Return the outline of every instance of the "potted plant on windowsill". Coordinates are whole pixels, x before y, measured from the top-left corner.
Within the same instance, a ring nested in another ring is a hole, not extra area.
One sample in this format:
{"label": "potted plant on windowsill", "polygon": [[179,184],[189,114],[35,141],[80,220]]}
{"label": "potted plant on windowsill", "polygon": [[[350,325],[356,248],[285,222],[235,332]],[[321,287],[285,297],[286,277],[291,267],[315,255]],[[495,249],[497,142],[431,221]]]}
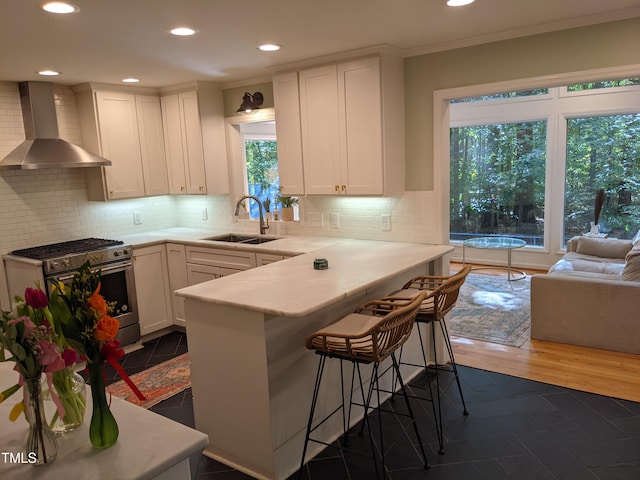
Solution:
{"label": "potted plant on windowsill", "polygon": [[282,221],[294,221],[294,211],[293,206],[298,204],[298,197],[280,196],[279,195],[278,200],[282,207]]}

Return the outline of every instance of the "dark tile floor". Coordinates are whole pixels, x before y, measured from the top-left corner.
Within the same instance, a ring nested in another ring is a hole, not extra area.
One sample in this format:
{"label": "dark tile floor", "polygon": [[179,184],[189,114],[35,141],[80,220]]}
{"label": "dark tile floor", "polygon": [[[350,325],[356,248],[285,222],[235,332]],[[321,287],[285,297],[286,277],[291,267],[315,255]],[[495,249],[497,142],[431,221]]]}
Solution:
{"label": "dark tile floor", "polygon": [[[470,414],[464,417],[455,384],[441,374],[445,452],[439,455],[430,404],[412,400],[430,465],[429,469],[423,469],[413,444],[398,426],[406,419],[387,413],[382,414],[385,439],[392,430],[400,433],[400,439],[387,454],[387,466],[392,479],[456,480],[460,479],[573,480],[594,479],[611,480],[640,479],[640,404],[572,390],[472,368],[460,367],[465,398]],[[302,479],[360,480],[375,478],[375,471],[368,460],[328,448],[324,453],[305,466]],[[185,352],[187,348],[185,334],[175,332],[145,344],[145,348],[127,355],[121,364],[127,373],[132,374]],[[194,420],[190,389],[151,408],[157,413],[193,427]],[[192,459],[194,478],[201,480],[246,479],[251,478],[202,455]],[[353,435],[351,448],[369,450],[365,443],[369,437]],[[391,408],[401,408],[403,404],[396,399]]]}

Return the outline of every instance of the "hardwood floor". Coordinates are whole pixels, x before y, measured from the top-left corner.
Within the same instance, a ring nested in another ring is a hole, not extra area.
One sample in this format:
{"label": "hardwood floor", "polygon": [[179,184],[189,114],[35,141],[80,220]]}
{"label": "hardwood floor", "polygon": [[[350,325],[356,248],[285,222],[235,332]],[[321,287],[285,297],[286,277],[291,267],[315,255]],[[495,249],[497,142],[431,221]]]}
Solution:
{"label": "hardwood floor", "polygon": [[[627,354],[536,340],[530,340],[518,348],[452,336],[452,344],[456,360],[458,364],[579,390],[633,401],[640,402],[640,355]],[[457,270],[461,264],[451,264],[452,270]],[[527,274],[542,273],[528,269]]]}

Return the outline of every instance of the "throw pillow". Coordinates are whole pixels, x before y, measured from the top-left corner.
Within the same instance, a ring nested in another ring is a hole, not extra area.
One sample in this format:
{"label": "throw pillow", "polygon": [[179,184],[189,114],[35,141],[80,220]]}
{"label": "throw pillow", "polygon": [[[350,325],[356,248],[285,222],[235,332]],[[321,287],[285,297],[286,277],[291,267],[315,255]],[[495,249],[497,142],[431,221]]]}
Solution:
{"label": "throw pillow", "polygon": [[633,246],[632,242],[627,240],[600,238],[581,237],[578,242],[576,252],[580,254],[587,255],[596,256],[604,258],[625,258],[625,255],[630,251]]}
{"label": "throw pillow", "polygon": [[625,258],[625,265],[623,270],[621,274],[621,279],[628,281],[635,281],[640,282],[640,244],[629,251]]}

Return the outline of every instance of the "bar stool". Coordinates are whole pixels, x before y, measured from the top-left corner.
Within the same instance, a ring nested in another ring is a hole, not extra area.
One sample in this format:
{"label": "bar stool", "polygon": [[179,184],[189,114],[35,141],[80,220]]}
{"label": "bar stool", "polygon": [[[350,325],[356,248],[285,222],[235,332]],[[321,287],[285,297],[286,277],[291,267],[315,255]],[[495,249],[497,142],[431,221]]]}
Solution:
{"label": "bar stool", "polygon": [[[411,420],[425,468],[428,468],[428,462],[413,413],[401,375],[395,351],[404,344],[411,334],[418,309],[427,294],[423,292],[408,301],[402,300],[379,300],[366,303],[355,311],[332,324],[309,335],[305,342],[306,347],[320,356],[302,455],[299,475],[301,479],[309,441],[330,446],[329,443],[311,437],[312,433],[334,415],[341,411],[343,424],[343,446],[348,446],[349,440],[348,434],[352,405],[364,407],[364,421],[368,429],[376,475],[379,476],[377,456],[372,432],[369,426],[368,416],[374,389],[377,395],[377,409],[381,407],[380,401],[379,366],[382,361],[391,356],[393,370],[397,376],[402,394],[406,400],[407,415]],[[336,408],[323,419],[314,423],[314,415],[316,408],[325,365],[327,358],[335,358],[340,360],[342,404]],[[351,387],[348,414],[345,410],[345,399],[343,369],[343,361],[352,362]],[[372,365],[371,379],[366,398],[360,368],[361,364]],[[382,478],[386,478],[385,454],[380,414],[380,452],[382,467]],[[354,380],[356,371],[359,379],[362,404],[354,402],[353,395]]]}
{"label": "bar stool", "polygon": [[[450,370],[454,374],[463,407],[463,415],[468,415],[468,411],[466,406],[452,347],[446,324],[445,317],[456,305],[460,290],[471,269],[471,265],[467,265],[452,276],[419,276],[411,279],[401,289],[390,294],[388,298],[400,299],[408,301],[423,293],[427,293],[422,302],[415,318],[416,323],[431,324],[432,345],[434,354],[434,364],[437,399],[437,410],[436,427],[441,455],[444,451],[441,402],[440,397],[440,388],[438,370],[444,367],[439,366],[437,355],[435,323],[439,323],[450,360]],[[420,329],[418,331],[423,362],[426,374],[428,366],[422,335]],[[419,366],[402,361],[402,350],[400,356],[400,364]],[[429,400],[434,403],[430,385],[428,381],[430,396]],[[434,404],[434,416],[436,414]]]}

